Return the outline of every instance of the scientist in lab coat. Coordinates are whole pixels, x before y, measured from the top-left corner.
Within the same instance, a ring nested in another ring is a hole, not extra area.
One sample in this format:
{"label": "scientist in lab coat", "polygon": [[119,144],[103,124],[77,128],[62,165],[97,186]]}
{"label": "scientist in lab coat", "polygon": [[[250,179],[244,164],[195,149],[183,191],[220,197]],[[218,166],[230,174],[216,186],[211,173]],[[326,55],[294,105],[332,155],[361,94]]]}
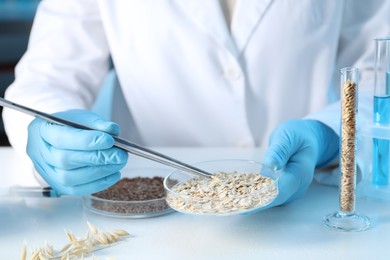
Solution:
{"label": "scientist in lab coat", "polygon": [[[99,191],[115,183],[120,177],[119,171],[127,162],[127,153],[113,146],[112,137],[104,132],[122,136],[145,146],[206,146],[269,147],[264,158],[258,158],[271,167],[283,169],[281,195],[272,205],[277,205],[301,196],[312,181],[314,169],[337,161],[339,122],[339,68],[356,65],[361,71],[360,89],[372,89],[372,81],[374,38],[389,34],[389,0],[330,0],[326,1],[304,0],[203,0],[120,1],[88,0],[43,0],[38,7],[27,51],[16,67],[16,79],[6,92],[6,99],[88,125],[102,131],[86,131],[55,125],[5,109],[3,117],[10,144],[19,151],[27,151],[36,169],[46,182],[61,193],[81,195]],[[90,111],[105,78],[113,66],[124,106],[119,110],[114,108],[121,102],[114,100],[112,122],[104,120]]]}

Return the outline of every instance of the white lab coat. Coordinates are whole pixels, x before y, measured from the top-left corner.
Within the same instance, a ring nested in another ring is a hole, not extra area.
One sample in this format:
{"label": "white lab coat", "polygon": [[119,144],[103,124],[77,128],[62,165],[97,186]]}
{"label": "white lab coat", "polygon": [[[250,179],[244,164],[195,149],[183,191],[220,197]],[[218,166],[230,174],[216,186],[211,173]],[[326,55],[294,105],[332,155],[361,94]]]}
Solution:
{"label": "white lab coat", "polygon": [[[337,132],[339,128],[339,105],[326,106],[339,99],[339,69],[346,66],[358,66],[361,70],[361,87],[372,88],[373,51],[374,47],[373,38],[389,34],[389,0],[326,0],[238,0],[233,16],[230,33],[218,0],[55,0],[47,0],[40,3],[34,23],[28,49],[16,68],[16,79],[6,92],[7,99],[48,112],[53,112],[76,108],[90,109],[98,94],[102,83],[110,68],[110,57],[114,65],[128,111],[114,111],[118,113],[131,112],[131,117],[121,118],[122,136],[144,145],[153,146],[265,146],[272,129],[284,120],[306,117],[315,118],[329,125]],[[21,152],[25,150],[28,123],[32,119],[17,112],[5,110],[3,117],[10,143]]]}

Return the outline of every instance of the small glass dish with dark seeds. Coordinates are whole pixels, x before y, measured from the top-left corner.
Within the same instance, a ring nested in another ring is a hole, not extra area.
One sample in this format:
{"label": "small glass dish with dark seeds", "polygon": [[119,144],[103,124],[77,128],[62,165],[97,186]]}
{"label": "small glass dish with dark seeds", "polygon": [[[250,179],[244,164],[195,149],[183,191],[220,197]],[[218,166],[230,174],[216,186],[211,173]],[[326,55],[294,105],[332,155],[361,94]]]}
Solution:
{"label": "small glass dish with dark seeds", "polygon": [[172,171],[162,168],[126,168],[121,171],[122,177],[117,183],[105,190],[83,197],[84,207],[93,212],[104,216],[120,218],[146,218],[159,216],[174,212],[168,205],[165,200],[166,195],[163,184],[164,178]]}

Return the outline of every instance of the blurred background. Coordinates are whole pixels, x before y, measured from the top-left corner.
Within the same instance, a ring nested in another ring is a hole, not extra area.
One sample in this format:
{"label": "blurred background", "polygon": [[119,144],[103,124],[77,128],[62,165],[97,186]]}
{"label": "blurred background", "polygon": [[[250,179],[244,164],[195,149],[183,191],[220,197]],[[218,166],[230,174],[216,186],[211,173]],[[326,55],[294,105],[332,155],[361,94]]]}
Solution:
{"label": "blurred background", "polygon": [[[0,0],[0,93],[1,97],[4,97],[4,92],[14,79],[14,68],[16,64],[26,50],[32,23],[39,0]],[[2,119],[0,121],[0,146],[8,146],[9,144],[8,140],[5,134]],[[2,112],[2,108],[0,106],[0,112]]]}

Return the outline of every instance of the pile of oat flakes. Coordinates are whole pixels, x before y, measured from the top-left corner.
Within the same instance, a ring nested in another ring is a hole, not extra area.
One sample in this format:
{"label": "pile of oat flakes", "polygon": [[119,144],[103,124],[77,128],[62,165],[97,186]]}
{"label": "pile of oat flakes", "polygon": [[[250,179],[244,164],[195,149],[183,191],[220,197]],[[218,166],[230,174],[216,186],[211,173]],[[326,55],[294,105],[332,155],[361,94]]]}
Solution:
{"label": "pile of oat flakes", "polygon": [[184,182],[179,183],[172,187],[172,192],[168,192],[166,200],[171,207],[182,212],[205,214],[225,214],[245,211],[265,205],[272,201],[278,193],[275,181],[271,178],[263,176],[258,173],[239,173],[235,171],[230,173],[224,172],[215,173],[212,178],[198,177],[192,178]]}

